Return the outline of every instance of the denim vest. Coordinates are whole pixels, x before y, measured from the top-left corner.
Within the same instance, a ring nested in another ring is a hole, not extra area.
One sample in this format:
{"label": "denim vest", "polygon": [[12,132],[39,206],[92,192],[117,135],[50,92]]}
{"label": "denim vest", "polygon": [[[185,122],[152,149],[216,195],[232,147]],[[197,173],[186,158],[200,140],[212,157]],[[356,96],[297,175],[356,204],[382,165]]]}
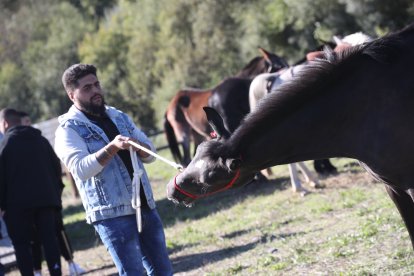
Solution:
{"label": "denim vest", "polygon": [[[119,156],[115,155],[113,159],[106,165],[100,173],[86,180],[82,180],[74,174],[73,176],[80,194],[86,213],[86,219],[87,223],[92,223],[100,220],[127,215],[136,213],[131,204],[132,194],[132,181],[126,168],[123,162]],[[70,128],[76,131],[86,144],[90,154],[94,153],[101,149],[110,142],[102,129],[86,120],[82,120],[77,116],[70,116],[69,119],[61,121],[60,127],[65,128]],[[127,115],[113,108],[108,108],[107,113],[117,127],[121,135],[134,138],[143,141],[143,139],[150,140],[141,132],[137,133],[138,130],[132,122],[128,119]],[[143,187],[149,208],[155,208],[155,204],[149,180],[141,161],[138,157],[138,165],[144,172],[141,178],[141,190]]]}

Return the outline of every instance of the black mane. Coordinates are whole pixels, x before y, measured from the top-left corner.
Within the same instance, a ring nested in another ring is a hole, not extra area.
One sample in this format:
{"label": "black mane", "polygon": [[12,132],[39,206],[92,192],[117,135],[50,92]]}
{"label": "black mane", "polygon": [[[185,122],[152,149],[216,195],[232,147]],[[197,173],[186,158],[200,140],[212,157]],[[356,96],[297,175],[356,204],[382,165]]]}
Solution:
{"label": "black mane", "polygon": [[263,70],[266,65],[263,57],[260,57],[258,56],[254,58],[238,73],[237,73],[235,77],[244,78],[251,78],[261,72],[265,72]]}
{"label": "black mane", "polygon": [[251,141],[272,125],[276,125],[279,118],[283,118],[288,114],[299,107],[304,105],[315,96],[327,90],[322,88],[331,86],[344,76],[344,71],[350,66],[354,66],[358,64],[364,59],[371,59],[381,63],[388,63],[401,53],[401,49],[406,49],[402,37],[405,33],[414,31],[414,24],[412,24],[399,32],[388,35],[365,44],[350,48],[344,51],[338,53],[328,50],[325,52],[326,60],[322,59],[312,62],[297,74],[291,81],[287,82],[279,87],[278,91],[267,95],[264,100],[260,101],[255,112],[248,114],[240,126],[234,133],[229,140],[231,151],[237,152],[242,148],[248,146],[241,143],[241,141]]}

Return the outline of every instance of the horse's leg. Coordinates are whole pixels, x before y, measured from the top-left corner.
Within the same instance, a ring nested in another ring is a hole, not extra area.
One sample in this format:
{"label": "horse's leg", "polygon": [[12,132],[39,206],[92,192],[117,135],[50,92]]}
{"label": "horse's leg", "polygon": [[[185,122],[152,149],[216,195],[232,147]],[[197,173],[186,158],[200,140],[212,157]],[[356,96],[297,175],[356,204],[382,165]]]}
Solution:
{"label": "horse's leg", "polygon": [[183,152],[183,160],[182,162],[184,166],[186,166],[191,162],[190,145],[190,138],[187,134],[184,138],[183,136],[182,146]]}
{"label": "horse's leg", "polygon": [[319,174],[336,174],[337,172],[337,168],[333,166],[329,159],[322,159],[318,160],[314,160],[314,167],[315,171]]}
{"label": "horse's leg", "polygon": [[321,160],[324,162],[325,169],[328,173],[332,174],[336,174],[337,172],[337,168],[334,166],[333,165],[330,161],[330,159],[325,159]]}
{"label": "horse's leg", "polygon": [[322,161],[323,160],[314,160],[314,167],[315,171],[319,174],[324,174],[325,172],[324,165]]}
{"label": "horse's leg", "polygon": [[304,162],[298,162],[297,164],[305,179],[305,180],[308,184],[310,186],[314,188],[320,188],[322,187],[319,182],[317,178],[307,167]]}
{"label": "horse's leg", "polygon": [[409,234],[413,248],[414,248],[414,206],[413,196],[408,195],[405,191],[388,185],[385,185],[388,193],[391,198],[399,211],[405,224]]}
{"label": "horse's leg", "polygon": [[298,174],[296,163],[291,163],[293,164],[288,164],[289,171],[292,188],[293,191],[299,193],[303,196],[310,192],[304,188],[303,187],[301,184]]}
{"label": "horse's leg", "polygon": [[261,171],[262,175],[264,175],[268,180],[273,174],[273,173],[271,169],[272,168],[267,168],[262,170]]}
{"label": "horse's leg", "polygon": [[273,173],[271,167],[265,169],[269,177],[273,175]]}

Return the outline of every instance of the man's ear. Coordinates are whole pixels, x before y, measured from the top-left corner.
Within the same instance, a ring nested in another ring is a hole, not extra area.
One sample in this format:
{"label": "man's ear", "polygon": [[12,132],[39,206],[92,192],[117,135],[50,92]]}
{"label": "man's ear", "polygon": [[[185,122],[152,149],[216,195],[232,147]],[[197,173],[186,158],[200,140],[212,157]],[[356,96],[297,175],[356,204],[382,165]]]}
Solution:
{"label": "man's ear", "polygon": [[73,101],[74,99],[74,91],[68,91],[67,93],[70,100]]}
{"label": "man's ear", "polygon": [[2,128],[4,131],[5,133],[9,127],[9,124],[6,120],[2,120],[0,123],[2,124]]}

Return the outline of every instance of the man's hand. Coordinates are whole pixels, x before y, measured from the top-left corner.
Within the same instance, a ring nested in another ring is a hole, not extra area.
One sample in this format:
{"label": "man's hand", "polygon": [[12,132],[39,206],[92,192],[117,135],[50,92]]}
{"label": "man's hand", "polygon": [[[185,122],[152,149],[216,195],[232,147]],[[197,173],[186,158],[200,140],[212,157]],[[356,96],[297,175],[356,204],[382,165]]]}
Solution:
{"label": "man's hand", "polygon": [[[119,150],[124,150],[122,149],[128,150],[131,145],[127,142],[129,141],[133,141],[138,144],[148,149],[150,149],[151,148],[147,145],[138,141],[133,140],[132,138],[120,135],[117,135],[110,143],[97,152],[96,153],[96,157],[99,163],[103,166],[105,166],[115,155]],[[149,156],[149,154],[139,149],[134,148],[134,150],[138,152],[137,153],[139,157],[144,158]]]}
{"label": "man's hand", "polygon": [[118,149],[115,153],[119,150],[124,149],[129,149],[130,146],[128,142],[130,140],[136,142],[129,137],[124,136],[120,135],[118,135],[106,146],[110,148],[116,147]]}

